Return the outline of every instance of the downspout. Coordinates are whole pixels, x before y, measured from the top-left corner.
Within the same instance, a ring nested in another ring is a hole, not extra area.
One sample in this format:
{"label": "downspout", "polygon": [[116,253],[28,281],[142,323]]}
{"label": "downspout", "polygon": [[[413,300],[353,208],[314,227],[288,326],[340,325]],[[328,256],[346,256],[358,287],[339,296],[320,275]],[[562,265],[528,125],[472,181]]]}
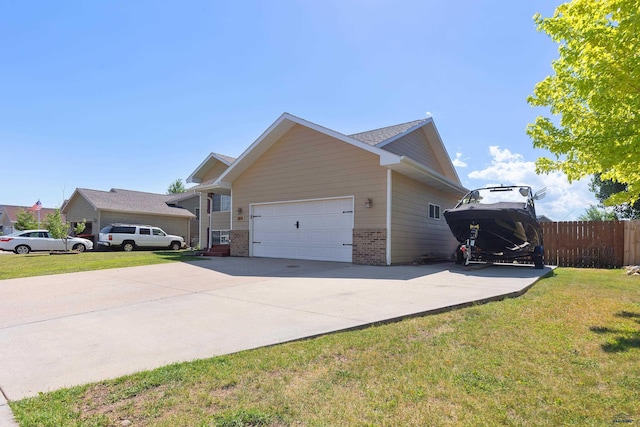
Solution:
{"label": "downspout", "polygon": [[386,264],[391,266],[391,226],[392,204],[392,170],[387,168],[387,201],[386,208],[387,206],[386,225]]}
{"label": "downspout", "polygon": [[230,232],[233,228],[233,211],[234,213],[233,204],[233,192],[231,188],[230,193],[230,210],[229,215],[230,213],[229,224],[229,230]]}
{"label": "downspout", "polygon": [[[207,208],[209,221],[207,234],[207,246],[210,247],[213,243],[211,239],[212,233],[212,228],[213,206],[213,193],[208,193],[207,196]],[[211,195],[211,197],[208,196]]]}
{"label": "downspout", "polygon": [[201,250],[203,248],[202,241],[202,218],[203,214],[202,203],[202,194],[204,193],[198,192],[199,198],[198,207],[199,211],[198,226],[198,246]]}

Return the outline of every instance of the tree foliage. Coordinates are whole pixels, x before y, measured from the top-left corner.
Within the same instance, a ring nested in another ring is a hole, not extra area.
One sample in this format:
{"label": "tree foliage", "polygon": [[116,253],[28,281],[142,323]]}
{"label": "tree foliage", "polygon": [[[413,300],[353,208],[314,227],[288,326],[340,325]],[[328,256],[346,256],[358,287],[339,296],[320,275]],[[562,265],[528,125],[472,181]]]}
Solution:
{"label": "tree foliage", "polygon": [[533,17],[538,29],[559,44],[559,58],[551,63],[555,74],[547,77],[535,86],[533,95],[528,97],[529,105],[549,108],[552,118],[540,116],[526,129],[535,147],[549,150],[556,158],[539,158],[536,165],[538,172],[563,171],[571,181],[590,175],[600,174],[602,179],[625,184],[624,189],[608,197],[607,204],[632,203],[640,197],[640,168],[638,164],[640,152],[640,0],[575,0],[558,6],[552,17],[545,18],[538,14]]}
{"label": "tree foliage", "polygon": [[20,231],[25,230],[35,229],[39,227],[38,221],[37,221],[33,212],[27,211],[23,209],[18,209],[16,213],[16,222],[14,226],[15,229]]}
{"label": "tree foliage", "polygon": [[[596,198],[603,204],[612,195],[626,190],[627,188],[626,184],[616,182],[609,180],[603,180],[600,174],[597,174],[593,176],[590,186],[591,191],[595,194]],[[619,218],[628,219],[640,219],[640,200],[637,200],[632,203],[623,203],[613,206],[614,211]]]}
{"label": "tree foliage", "polygon": [[170,184],[169,188],[168,186],[167,194],[175,194],[182,193],[186,192],[186,189],[182,180],[182,179],[178,178]]}
{"label": "tree foliage", "polygon": [[582,221],[607,221],[618,220],[617,214],[613,211],[609,211],[605,209],[594,206],[590,206],[584,214],[580,215],[578,219]]}
{"label": "tree foliage", "polygon": [[[65,245],[65,250],[68,250],[68,239],[71,228],[70,224],[65,220],[62,217],[60,209],[56,209],[55,212],[47,215],[44,223],[46,228],[55,239],[62,239]],[[81,221],[73,229],[76,234],[82,233],[86,226],[86,220]]]}

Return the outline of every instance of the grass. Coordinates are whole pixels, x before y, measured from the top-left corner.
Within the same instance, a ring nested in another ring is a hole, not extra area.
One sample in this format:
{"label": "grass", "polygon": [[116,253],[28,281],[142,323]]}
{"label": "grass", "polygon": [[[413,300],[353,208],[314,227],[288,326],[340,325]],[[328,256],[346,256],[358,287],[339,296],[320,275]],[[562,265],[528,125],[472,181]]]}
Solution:
{"label": "grass", "polygon": [[157,264],[170,262],[202,259],[203,258],[189,256],[179,251],[153,251],[117,252],[106,251],[104,252],[88,252],[76,254],[51,255],[47,252],[35,253],[24,255],[6,254],[0,256],[0,280],[5,279],[87,271],[115,268]]}
{"label": "grass", "polygon": [[156,370],[89,385],[56,391],[10,404],[21,426],[118,426],[127,419],[135,426],[444,426],[448,425],[477,426],[603,426],[640,424],[640,283],[638,277],[628,277],[620,270],[557,269],[553,277],[543,279],[524,296],[450,312],[219,357],[167,366]]}

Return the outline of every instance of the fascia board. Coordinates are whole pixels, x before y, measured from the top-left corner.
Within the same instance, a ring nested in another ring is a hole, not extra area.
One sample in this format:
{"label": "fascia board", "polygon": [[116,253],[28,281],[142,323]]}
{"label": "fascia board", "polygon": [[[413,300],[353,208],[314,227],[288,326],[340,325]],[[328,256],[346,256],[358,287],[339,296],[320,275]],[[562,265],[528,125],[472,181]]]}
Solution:
{"label": "fascia board", "polygon": [[83,197],[94,209],[94,210],[98,210],[99,209],[95,203],[81,190],[83,189],[76,189],[72,195],[69,199],[69,202],[73,199],[76,194]]}
{"label": "fascia board", "polygon": [[460,181],[459,176],[452,162],[448,152],[445,146],[433,119],[430,117],[423,122],[414,126],[403,132],[376,145],[376,147],[381,148],[421,128],[424,128],[428,125],[430,125],[439,143],[438,146],[432,147],[436,152],[439,162],[445,162],[444,167],[449,167],[451,171],[459,183]]}
{"label": "fascia board", "polygon": [[288,113],[283,113],[252,145],[243,152],[240,156],[215,182],[230,186],[225,188],[231,188],[230,183],[252,164],[270,147],[282,136],[296,124],[306,127],[369,152],[377,155],[381,158],[391,155],[397,158],[398,156],[376,147],[371,146],[348,136],[316,124],[292,115]]}
{"label": "fascia board", "polygon": [[407,135],[422,127],[423,127],[430,123],[435,125],[433,120],[431,117],[426,119],[422,122],[410,128],[405,131],[379,143],[374,146],[378,148],[381,148]]}
{"label": "fascia board", "polygon": [[449,188],[454,190],[462,194],[466,194],[469,190],[460,185],[450,180],[444,176],[428,167],[406,156],[401,156],[399,162],[390,163],[381,165],[394,169],[394,166],[400,166],[414,170],[423,175],[425,175]]}
{"label": "fascia board", "polygon": [[181,209],[185,211],[185,213],[163,213],[155,211],[142,211],[130,210],[122,209],[106,208],[99,211],[104,212],[123,213],[128,214],[139,214],[143,215],[156,216],[176,218],[181,218],[185,219],[190,218],[195,218],[194,214],[183,208],[173,208],[176,209]]}
{"label": "fascia board", "polygon": [[212,152],[207,157],[194,171],[186,180],[187,183],[201,183],[202,179],[195,176],[213,159],[219,161],[228,166],[231,164],[224,159],[218,156]]}
{"label": "fascia board", "polygon": [[437,138],[440,143],[440,147],[443,153],[442,157],[444,161],[448,162],[448,165],[456,178],[458,182],[461,182],[458,174],[451,160],[451,158],[445,146],[437,128],[434,122],[432,120],[433,130]]}

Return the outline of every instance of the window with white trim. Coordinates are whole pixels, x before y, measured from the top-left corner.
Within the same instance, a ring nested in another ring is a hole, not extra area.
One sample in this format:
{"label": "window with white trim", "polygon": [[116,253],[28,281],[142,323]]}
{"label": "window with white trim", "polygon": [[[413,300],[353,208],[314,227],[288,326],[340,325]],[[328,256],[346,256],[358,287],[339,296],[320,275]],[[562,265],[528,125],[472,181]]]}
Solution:
{"label": "window with white trim", "polygon": [[229,243],[229,230],[213,230],[211,233],[211,244],[214,245],[228,245]]}
{"label": "window with white trim", "polygon": [[440,213],[441,209],[439,205],[437,205],[429,203],[428,205],[429,213],[429,218],[438,220],[441,218]]}
{"label": "window with white trim", "polygon": [[213,194],[213,212],[229,212],[231,209],[231,196],[229,195],[217,194]]}

